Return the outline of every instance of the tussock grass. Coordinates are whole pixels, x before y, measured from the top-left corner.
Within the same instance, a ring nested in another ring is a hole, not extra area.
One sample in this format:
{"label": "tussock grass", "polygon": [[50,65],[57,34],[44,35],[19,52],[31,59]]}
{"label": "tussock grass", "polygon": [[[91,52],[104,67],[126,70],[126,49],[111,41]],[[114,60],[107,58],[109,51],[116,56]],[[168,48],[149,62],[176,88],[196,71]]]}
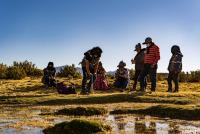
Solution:
{"label": "tussock grass", "polygon": [[175,119],[193,120],[200,120],[200,106],[194,106],[189,105],[185,106],[177,105],[155,105],[157,106],[148,107],[137,109],[117,109],[110,112],[112,114],[141,114],[154,116],[161,117],[167,117]]}
{"label": "tussock grass", "polygon": [[53,127],[50,127],[44,130],[43,132],[46,134],[92,134],[99,133],[101,132],[102,134],[107,132],[110,131],[111,131],[111,127],[107,125],[103,125],[102,123],[96,121],[92,121],[76,119],[77,120],[73,120],[70,122],[64,122],[57,124]]}
{"label": "tussock grass", "polygon": [[74,116],[87,116],[100,115],[104,115],[108,113],[108,112],[107,110],[103,108],[87,107],[77,107],[75,108],[66,108],[59,110],[54,114],[59,115],[66,115],[71,116],[69,115]]}

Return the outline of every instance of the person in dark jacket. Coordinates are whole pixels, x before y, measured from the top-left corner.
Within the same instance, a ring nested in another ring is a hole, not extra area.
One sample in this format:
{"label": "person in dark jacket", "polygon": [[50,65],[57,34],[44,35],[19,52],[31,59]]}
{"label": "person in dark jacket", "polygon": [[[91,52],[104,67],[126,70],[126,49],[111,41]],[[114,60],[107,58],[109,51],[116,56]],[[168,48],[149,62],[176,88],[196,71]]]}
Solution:
{"label": "person in dark jacket", "polygon": [[44,74],[43,79],[43,83],[48,87],[56,87],[56,82],[55,78],[56,70],[54,67],[54,63],[53,62],[49,62],[47,67],[43,70]]}
{"label": "person in dark jacket", "polygon": [[160,51],[158,46],[154,43],[150,37],[148,37],[144,40],[146,41],[142,44],[145,44],[147,47],[145,51],[144,62],[144,68],[140,74],[139,79],[139,80],[141,84],[141,91],[145,91],[145,85],[146,87],[145,80],[145,79],[148,74],[150,75],[151,83],[151,91],[154,92],[155,92],[156,88],[156,84],[157,68],[158,68],[157,64],[160,59]]}
{"label": "person in dark jacket", "polygon": [[[139,76],[144,67],[144,61],[145,49],[142,49],[141,45],[139,42],[135,47],[135,51],[137,52],[136,57],[135,55],[134,59],[131,60],[132,64],[135,64],[135,74],[133,87],[132,91],[135,91],[136,89],[137,84]],[[145,80],[145,89],[147,84],[146,82],[146,78]],[[140,89],[142,86],[143,85],[140,85]]]}
{"label": "person in dark jacket", "polygon": [[[81,63],[82,67],[83,75],[82,85],[82,89],[81,94],[89,94],[91,91],[90,90],[92,86],[95,82],[97,72],[99,64],[100,59],[103,51],[102,50],[100,47],[95,47],[90,50],[84,53],[84,57]],[[89,83],[88,81],[89,79]]]}
{"label": "person in dark jacket", "polygon": [[173,46],[172,46],[171,50],[172,56],[169,62],[168,71],[169,71],[168,80],[168,92],[172,92],[172,81],[173,81],[175,85],[175,89],[174,92],[178,92],[179,90],[179,74],[182,70],[182,59],[183,55],[182,54],[179,46],[175,45]]}

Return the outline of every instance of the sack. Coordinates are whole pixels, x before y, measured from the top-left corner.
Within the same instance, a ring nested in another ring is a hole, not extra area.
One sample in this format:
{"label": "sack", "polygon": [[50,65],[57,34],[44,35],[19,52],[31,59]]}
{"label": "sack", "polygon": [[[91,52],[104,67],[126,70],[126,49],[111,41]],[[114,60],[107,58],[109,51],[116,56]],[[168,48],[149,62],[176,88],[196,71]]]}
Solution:
{"label": "sack", "polygon": [[57,90],[59,94],[76,94],[75,87],[71,86],[67,86],[63,84],[65,83],[62,82],[61,83],[57,83]]}

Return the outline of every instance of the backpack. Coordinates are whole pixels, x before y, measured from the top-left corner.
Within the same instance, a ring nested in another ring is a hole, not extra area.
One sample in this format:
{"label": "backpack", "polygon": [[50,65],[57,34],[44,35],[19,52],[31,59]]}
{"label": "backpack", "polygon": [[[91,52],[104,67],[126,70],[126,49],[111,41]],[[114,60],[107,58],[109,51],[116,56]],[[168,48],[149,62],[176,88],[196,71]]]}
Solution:
{"label": "backpack", "polygon": [[59,94],[76,94],[76,91],[74,86],[67,86],[62,82],[58,83],[57,84],[57,90]]}

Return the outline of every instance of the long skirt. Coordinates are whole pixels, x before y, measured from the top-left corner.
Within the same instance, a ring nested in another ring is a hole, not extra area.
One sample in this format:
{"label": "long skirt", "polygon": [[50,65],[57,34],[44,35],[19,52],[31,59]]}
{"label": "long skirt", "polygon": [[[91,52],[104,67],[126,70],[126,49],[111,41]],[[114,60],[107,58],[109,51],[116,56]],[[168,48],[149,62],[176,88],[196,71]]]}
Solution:
{"label": "long skirt", "polygon": [[109,89],[108,84],[108,83],[105,77],[100,75],[97,75],[97,77],[94,85],[94,89],[97,90],[108,90]]}

